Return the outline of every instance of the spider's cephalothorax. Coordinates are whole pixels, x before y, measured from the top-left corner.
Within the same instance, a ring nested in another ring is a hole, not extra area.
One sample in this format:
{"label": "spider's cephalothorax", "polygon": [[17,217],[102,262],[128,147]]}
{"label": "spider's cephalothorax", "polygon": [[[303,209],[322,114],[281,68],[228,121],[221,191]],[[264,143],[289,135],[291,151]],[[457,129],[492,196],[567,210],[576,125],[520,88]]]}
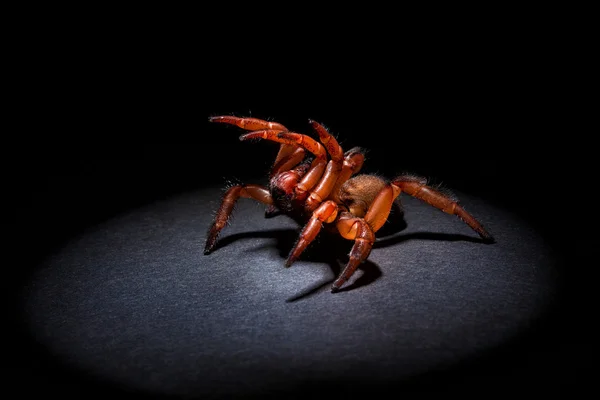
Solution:
{"label": "spider's cephalothorax", "polygon": [[325,223],[336,228],[341,236],[354,242],[347,265],[332,286],[332,292],[338,291],[368,256],[375,240],[375,234],[385,223],[395,200],[402,192],[420,199],[445,212],[459,217],[481,236],[485,241],[493,241],[492,237],[476,219],[462,208],[454,197],[427,185],[426,179],[412,175],[402,175],[390,181],[371,175],[356,175],[364,163],[364,152],[359,148],[354,148],[344,153],[337,141],[322,125],[314,121],[309,121],[319,137],[319,142],[306,135],[292,132],[281,124],[253,118],[244,118],[232,116],[209,117],[209,121],[234,125],[249,131],[241,136],[239,140],[262,139],[282,143],[271,171],[269,188],[252,184],[231,186],[225,194],[214,222],[209,230],[204,253],[208,254],[214,249],[219,233],[227,223],[237,199],[241,197],[252,198],[268,205],[267,215],[280,211],[292,217],[305,225],[286,262],[286,266],[290,266],[316,237]]}

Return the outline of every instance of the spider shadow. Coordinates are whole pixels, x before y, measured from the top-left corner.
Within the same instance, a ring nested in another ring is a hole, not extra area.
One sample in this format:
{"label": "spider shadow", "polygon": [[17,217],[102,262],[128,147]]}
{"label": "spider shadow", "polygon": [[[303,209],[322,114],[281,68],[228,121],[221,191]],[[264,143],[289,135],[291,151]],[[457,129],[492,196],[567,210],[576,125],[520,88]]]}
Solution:
{"label": "spider shadow", "polygon": [[453,242],[461,241],[468,242],[486,244],[492,243],[494,242],[477,237],[460,234],[439,233],[433,232],[413,232],[409,233],[378,238],[374,244],[372,249],[387,247],[410,240],[429,240]]}
{"label": "spider shadow", "polygon": [[[299,261],[312,262],[326,264],[330,267],[333,276],[310,287],[291,297],[288,302],[298,300],[328,289],[349,259],[348,255],[353,245],[352,241],[346,240],[338,236],[322,233],[302,254]],[[282,269],[285,260],[297,241],[300,233],[300,229],[287,228],[262,231],[251,231],[237,233],[222,237],[217,243],[213,251],[226,247],[237,241],[252,238],[274,239],[276,243],[270,242],[254,247],[249,251],[259,251],[265,248],[276,248],[281,258]],[[367,259],[359,268],[362,273],[354,282],[342,288],[339,292],[349,291],[369,284],[378,279],[383,274],[378,266]]]}
{"label": "spider shadow", "polygon": [[[299,232],[298,230],[290,228],[284,229],[274,229],[262,231],[249,231],[232,234],[225,236],[219,238],[215,246],[211,252],[215,252],[223,248],[225,248],[236,241],[253,238],[277,239],[279,244],[280,241],[286,243],[292,242],[290,249],[296,239]],[[261,245],[254,249],[256,250],[267,246]]]}
{"label": "spider shadow", "polygon": [[410,240],[430,240],[454,242],[459,241],[488,244],[494,243],[494,239],[485,239],[475,236],[470,236],[462,234],[453,234],[433,232],[415,232],[402,234],[401,232],[405,230],[407,226],[404,216],[403,210],[398,203],[394,203],[386,224],[377,232],[377,237],[372,249],[387,247]]}
{"label": "spider shadow", "polygon": [[[317,283],[303,290],[287,299],[286,302],[294,302],[311,296],[324,291],[330,290],[332,284],[342,271],[342,268],[348,263],[349,259],[348,255],[354,243],[337,236],[325,236],[314,246],[308,248],[301,258],[303,261],[327,263],[332,272],[333,277]],[[357,269],[363,273],[358,278],[341,288],[338,293],[354,290],[372,283],[382,276],[382,271],[375,263],[367,259]],[[286,257],[288,253],[284,253]]]}

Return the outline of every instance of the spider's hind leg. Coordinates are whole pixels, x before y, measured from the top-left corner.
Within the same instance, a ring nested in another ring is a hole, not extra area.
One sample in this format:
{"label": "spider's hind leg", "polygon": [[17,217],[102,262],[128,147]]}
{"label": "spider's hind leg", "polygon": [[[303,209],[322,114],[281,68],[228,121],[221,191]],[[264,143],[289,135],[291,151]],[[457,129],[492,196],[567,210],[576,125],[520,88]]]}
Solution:
{"label": "spider's hind leg", "polygon": [[400,191],[408,194],[425,202],[434,207],[448,214],[455,215],[463,221],[470,227],[479,234],[479,236],[487,242],[492,243],[495,241],[491,234],[487,231],[480,222],[463,208],[459,203],[458,199],[448,193],[443,192],[427,185],[427,179],[412,175],[401,175],[393,180],[392,184],[400,189]]}
{"label": "spider's hind leg", "polygon": [[251,198],[259,201],[270,206],[274,203],[267,188],[258,185],[250,184],[248,185],[237,185],[229,188],[224,195],[220,206],[216,214],[215,219],[209,230],[205,246],[204,254],[209,254],[215,248],[220,231],[225,227],[230,218],[234,208],[235,204],[240,197]]}

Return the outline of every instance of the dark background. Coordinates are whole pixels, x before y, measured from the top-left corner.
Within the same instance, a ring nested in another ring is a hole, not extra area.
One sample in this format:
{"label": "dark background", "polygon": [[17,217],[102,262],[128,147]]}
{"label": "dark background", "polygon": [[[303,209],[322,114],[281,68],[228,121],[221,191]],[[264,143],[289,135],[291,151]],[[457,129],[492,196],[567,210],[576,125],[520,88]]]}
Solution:
{"label": "dark background", "polygon": [[[297,52],[298,59],[263,56],[261,52],[228,46],[220,52],[208,47],[151,43],[141,44],[130,37],[105,43],[98,37],[75,42],[37,40],[35,63],[25,63],[24,89],[14,101],[30,108],[3,147],[4,193],[7,249],[18,267],[4,269],[9,288],[18,291],[34,267],[68,238],[97,223],[129,209],[183,191],[199,189],[207,185],[224,185],[228,179],[251,182],[264,177],[276,152],[276,145],[238,142],[240,130],[207,123],[208,116],[224,114],[247,115],[279,121],[292,130],[308,133],[309,117],[327,125],[346,149],[357,145],[369,150],[364,170],[391,177],[408,170],[513,211],[532,223],[557,251],[560,268],[561,296],[554,310],[531,340],[514,347],[517,354],[527,354],[527,365],[512,365],[510,356],[499,360],[498,373],[522,382],[558,370],[563,384],[579,388],[586,383],[585,372],[590,361],[585,355],[592,342],[589,329],[589,272],[596,255],[591,195],[587,185],[592,175],[593,144],[580,127],[569,96],[564,96],[564,82],[556,79],[557,69],[549,67],[543,55],[528,45],[483,47],[475,43],[462,49],[441,44],[426,57],[404,57],[374,48],[320,57],[305,48]],[[20,330],[18,308],[11,331],[16,332],[10,367],[18,378],[16,387],[51,386],[57,381],[90,385],[62,372],[54,376],[55,364]]]}

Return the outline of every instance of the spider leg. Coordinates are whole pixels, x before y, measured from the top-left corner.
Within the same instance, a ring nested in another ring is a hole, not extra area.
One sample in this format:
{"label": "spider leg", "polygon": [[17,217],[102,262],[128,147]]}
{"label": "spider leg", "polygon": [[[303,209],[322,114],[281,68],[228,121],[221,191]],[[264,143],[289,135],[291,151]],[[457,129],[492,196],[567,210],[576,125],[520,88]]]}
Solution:
{"label": "spider leg", "polygon": [[328,132],[326,128],[317,122],[310,120],[309,122],[318,134],[321,142],[325,147],[331,158],[326,167],[325,171],[321,176],[315,187],[313,187],[306,201],[305,207],[307,211],[311,211],[318,207],[324,200],[328,198],[334,187],[342,170],[344,156],[342,148],[334,137]]}
{"label": "spider leg", "polygon": [[350,259],[346,267],[332,286],[332,292],[338,291],[341,287],[354,273],[360,264],[365,261],[370,253],[372,247],[375,240],[375,234],[385,223],[390,212],[393,203],[395,199],[400,193],[400,189],[392,184],[388,184],[379,192],[369,207],[364,218],[357,217],[349,212],[345,212],[341,214],[336,226],[340,234],[345,238],[351,240],[356,240],[350,254]]}
{"label": "spider leg", "polygon": [[326,201],[319,206],[313,213],[310,219],[303,229],[299,236],[299,238],[294,247],[290,252],[285,264],[287,268],[293,264],[312,241],[316,238],[322,227],[322,223],[329,223],[334,221],[337,216],[337,211],[338,209],[336,203],[332,201]]}
{"label": "spider leg", "polygon": [[341,147],[335,138],[329,132],[324,126],[313,120],[309,120],[309,122],[313,128],[317,133],[321,142],[325,147],[327,151],[331,157],[331,159],[337,162],[342,162],[344,157],[343,151]]}
{"label": "spider leg", "polygon": [[330,197],[339,204],[339,195],[341,186],[353,175],[359,172],[364,162],[364,153],[362,149],[356,147],[349,150],[345,153],[342,168],[332,189]]}
{"label": "spider leg", "polygon": [[[304,151],[302,148],[295,144],[291,144],[281,143],[279,150],[274,162],[272,169],[271,175],[275,175],[275,169],[279,168],[279,171],[284,170],[281,166],[283,160],[288,158],[289,156],[293,156],[298,149]],[[292,166],[286,169],[292,169],[293,165]]]}
{"label": "spider leg", "polygon": [[397,185],[391,184],[387,184],[375,197],[369,207],[364,217],[365,220],[375,233],[385,224],[390,213],[393,202],[399,195],[401,191]]}
{"label": "spider leg", "polygon": [[285,144],[294,144],[299,146],[309,152],[316,156],[309,170],[295,188],[296,197],[301,199],[305,197],[308,191],[316,184],[323,173],[327,164],[327,152],[324,146],[307,135],[291,132],[285,132],[274,130],[261,130],[248,133],[240,136],[240,140],[257,139],[262,139],[269,140]]}
{"label": "spider leg", "polygon": [[272,129],[282,131],[286,131],[288,130],[284,125],[274,122],[267,121],[255,118],[250,118],[231,116],[214,116],[209,118],[209,122],[222,123],[228,124],[240,127],[240,128],[253,131],[258,130]]}
{"label": "spider leg", "polygon": [[[290,153],[274,163],[274,165],[270,174],[270,177],[272,177],[278,173],[284,171],[289,170],[295,166],[303,160],[306,154],[305,149],[298,147]],[[287,146],[289,145],[283,144],[281,146]]]}
{"label": "spider leg", "polygon": [[262,139],[269,140],[285,144],[295,145],[299,146],[312,153],[318,158],[322,158],[326,159],[326,150],[321,144],[310,137],[309,136],[293,132],[289,132],[276,129],[263,129],[250,132],[240,136],[240,140],[257,139]]}
{"label": "spider leg", "polygon": [[217,242],[217,238],[220,232],[226,225],[229,220],[234,208],[236,201],[241,197],[254,199],[268,205],[272,205],[273,201],[267,188],[258,185],[251,184],[247,185],[238,185],[230,187],[223,196],[222,202],[218,210],[213,223],[208,233],[205,247],[204,254],[209,254],[214,248]]}
{"label": "spider leg", "polygon": [[357,217],[348,211],[341,214],[336,226],[340,234],[345,238],[351,240],[356,240],[350,254],[350,259],[346,267],[332,286],[332,292],[338,291],[341,287],[353,274],[361,263],[366,260],[370,252],[375,239],[375,234],[385,223],[390,212],[393,203],[395,199],[400,193],[400,189],[392,184],[388,184],[379,192],[372,202],[363,218]]}
{"label": "spider leg", "polygon": [[462,220],[475,231],[484,239],[489,242],[494,242],[493,238],[485,229],[482,224],[460,206],[457,199],[450,195],[441,192],[427,185],[427,182],[425,178],[408,175],[403,175],[396,178],[392,181],[392,185],[397,187],[402,191],[431,205],[448,214],[455,215]]}
{"label": "spider leg", "polygon": [[311,164],[310,168],[295,188],[296,198],[301,199],[305,199],[308,193],[318,182],[326,168],[327,164],[327,158],[316,158]]}
{"label": "spider leg", "polygon": [[337,292],[342,286],[355,272],[359,265],[367,259],[369,255],[375,240],[375,235],[373,230],[367,222],[363,218],[354,217],[350,212],[343,212],[340,216],[336,225],[337,229],[344,238],[356,241],[355,242],[349,254],[349,261],[339,276],[334,282],[331,289],[333,293]]}
{"label": "spider leg", "polygon": [[[283,125],[279,123],[267,121],[255,118],[248,118],[232,116],[214,116],[209,118],[209,122],[222,123],[233,125],[250,131],[272,129],[283,131],[288,131],[288,129]],[[275,160],[275,166],[281,160],[295,151],[298,147],[297,145],[285,144],[281,144],[280,148]]]}

